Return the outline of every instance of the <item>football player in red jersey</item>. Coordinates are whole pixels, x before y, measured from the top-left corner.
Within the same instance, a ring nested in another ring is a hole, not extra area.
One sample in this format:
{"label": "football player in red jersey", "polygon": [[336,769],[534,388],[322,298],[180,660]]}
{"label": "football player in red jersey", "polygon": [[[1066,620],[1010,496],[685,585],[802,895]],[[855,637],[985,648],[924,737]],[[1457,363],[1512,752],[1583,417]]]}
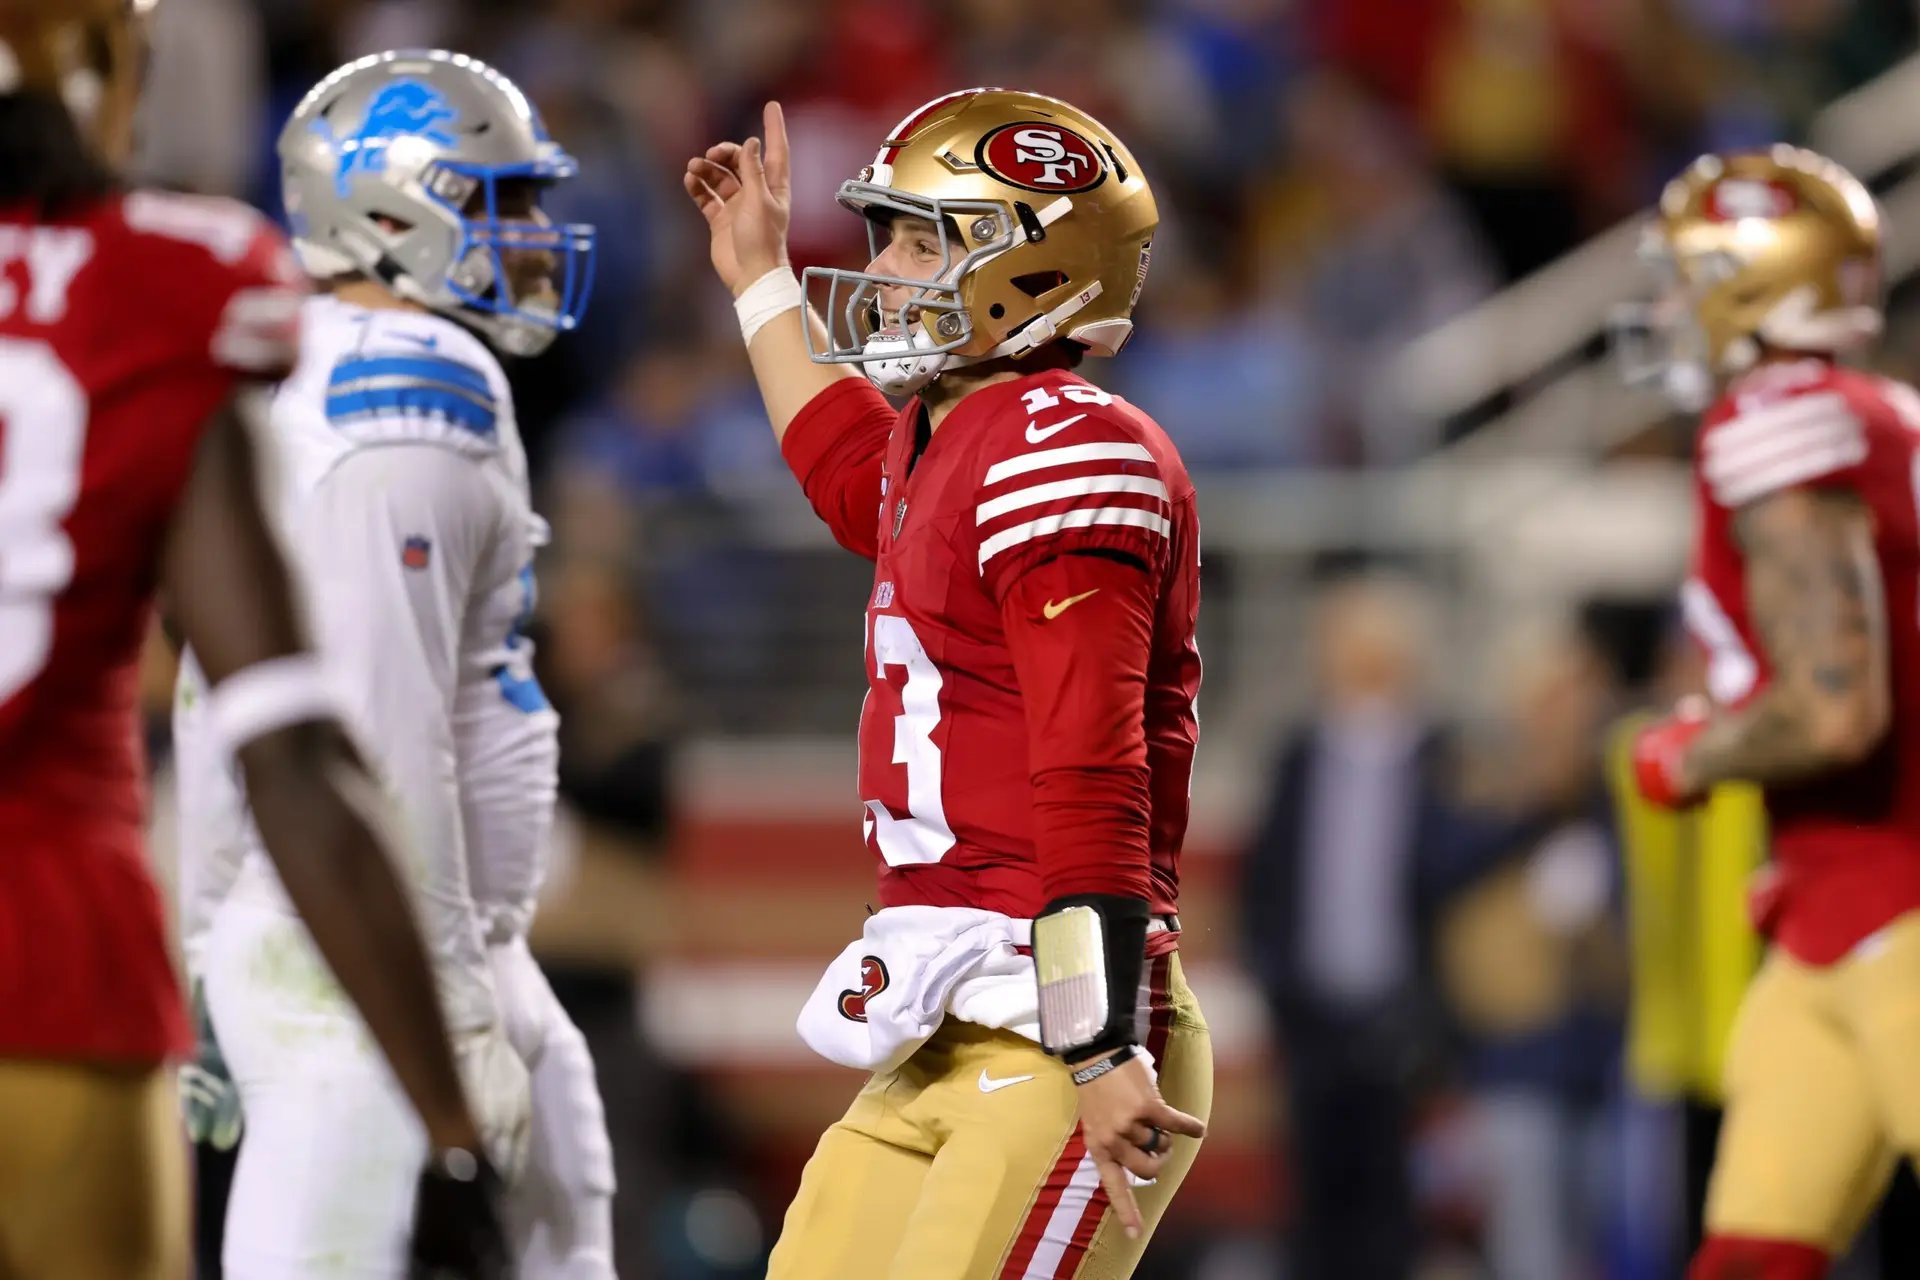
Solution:
{"label": "football player in red jersey", "polygon": [[[800,1018],[803,1036],[829,1056],[876,1071],[811,1159],[770,1264],[772,1278],[1127,1276],[1197,1152],[1212,1094],[1210,1039],[1178,965],[1176,899],[1196,725],[1199,532],[1193,490],[1174,446],[1150,418],[1074,373],[1083,354],[1115,355],[1128,338],[1158,216],[1142,169],[1110,130],[1069,104],[1030,93],[971,89],[932,101],[902,122],[839,202],[869,221],[875,254],[866,272],[808,270],[826,286],[823,314],[812,311],[788,262],[789,155],[779,107],[766,107],[766,138],[718,145],[689,163],[684,185],[709,222],[713,265],[735,297],[753,368],[787,461],[841,545],[877,563],[866,619],[869,694],[861,720],[859,790],[883,904]],[[880,392],[913,396],[898,413]]]}
{"label": "football player in red jersey", "polygon": [[1824,1275],[1879,1198],[1897,1158],[1920,1155],[1920,737],[1920,395],[1908,386],[1840,367],[1842,353],[1868,344],[1881,331],[1879,217],[1868,191],[1835,163],[1805,151],[1779,146],[1760,154],[1703,157],[1667,188],[1645,238],[1648,255],[1665,271],[1670,291],[1640,318],[1664,349],[1640,365],[1692,409],[1704,409],[1695,462],[1698,519],[1693,572],[1681,595],[1687,624],[1709,652],[1709,699],[1682,707],[1636,742],[1635,773],[1647,797],[1670,806],[1690,805],[1721,781],[1748,780],[1765,788],[1773,858],[1751,904],[1771,949],[1743,1004],[1728,1052],[1726,1117],[1707,1199],[1706,1241],[1692,1263],[1692,1280],[1807,1280]]}
{"label": "football player in red jersey", "polygon": [[300,275],[283,240],[242,205],[123,190],[113,172],[130,136],[147,0],[0,0],[0,1133],[0,1274],[31,1280],[143,1280],[186,1276],[187,1184],[170,1062],[193,1048],[142,846],[145,798],[137,729],[136,666],[157,587],[214,682],[210,708],[242,766],[254,812],[289,892],[417,1107],[437,1155],[420,1183],[413,1257],[435,1275],[493,1276],[505,1268],[493,1177],[455,1070],[431,973],[377,818],[377,789],[338,729],[326,684],[301,632],[291,582],[262,510],[243,400],[259,382],[284,374],[296,358]]}

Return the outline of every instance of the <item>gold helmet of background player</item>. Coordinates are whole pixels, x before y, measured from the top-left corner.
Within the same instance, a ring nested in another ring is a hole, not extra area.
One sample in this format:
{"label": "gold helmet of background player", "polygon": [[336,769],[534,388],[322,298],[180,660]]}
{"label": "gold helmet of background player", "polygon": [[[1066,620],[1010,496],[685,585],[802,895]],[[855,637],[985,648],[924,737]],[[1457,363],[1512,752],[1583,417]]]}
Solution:
{"label": "gold helmet of background player", "polygon": [[1659,379],[1682,402],[1697,408],[1711,396],[1716,380],[1736,375],[1755,364],[1764,349],[1833,354],[1871,339],[1881,331],[1880,221],[1875,203],[1863,184],[1835,162],[1809,151],[1782,145],[1760,153],[1702,156],[1665,188],[1656,215],[1644,231],[1640,254],[1662,274],[1662,298],[1628,320],[1656,344],[1628,373],[1637,380]]}
{"label": "gold helmet of background player", "polygon": [[[946,369],[1025,353],[1061,337],[1100,355],[1115,355],[1132,333],[1131,313],[1144,283],[1159,213],[1139,164],[1108,128],[1068,103],[1038,94],[998,89],[970,89],[935,99],[908,116],[891,132],[872,165],[838,191],[839,203],[868,219],[875,258],[894,215],[925,217],[940,229],[943,265],[933,281],[907,281],[865,272],[809,267],[807,280],[827,280],[828,345],[811,353],[820,362],[859,363],[881,389],[900,395],[918,390]],[[882,285],[914,285],[910,301],[883,316],[877,300]]]}
{"label": "gold helmet of background player", "polygon": [[146,25],[157,0],[0,0],[0,95],[38,92],[65,102],[103,158],[117,166],[123,164],[132,150],[134,118],[146,52]]}

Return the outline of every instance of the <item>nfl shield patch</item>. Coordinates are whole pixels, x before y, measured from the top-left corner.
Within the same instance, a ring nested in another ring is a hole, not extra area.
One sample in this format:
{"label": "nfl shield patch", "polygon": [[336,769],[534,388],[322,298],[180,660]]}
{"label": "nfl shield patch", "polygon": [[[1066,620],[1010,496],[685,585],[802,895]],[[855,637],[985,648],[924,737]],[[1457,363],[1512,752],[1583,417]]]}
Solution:
{"label": "nfl shield patch", "polygon": [[432,553],[432,544],[429,539],[421,536],[411,536],[404,540],[401,552],[401,564],[408,570],[420,571],[429,567]]}

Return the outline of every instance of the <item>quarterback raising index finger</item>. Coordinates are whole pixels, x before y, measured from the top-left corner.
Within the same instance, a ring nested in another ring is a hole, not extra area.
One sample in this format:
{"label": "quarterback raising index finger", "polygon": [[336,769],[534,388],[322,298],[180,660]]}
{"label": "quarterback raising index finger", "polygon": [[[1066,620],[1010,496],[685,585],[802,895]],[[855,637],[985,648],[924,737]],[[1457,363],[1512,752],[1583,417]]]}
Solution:
{"label": "quarterback raising index finger", "polygon": [[1174,445],[1148,416],[1076,375],[1083,356],[1115,356],[1128,340],[1159,216],[1144,173],[1118,137],[1070,104],[1031,93],[978,88],[938,97],[901,122],[838,201],[867,221],[873,259],[864,271],[808,269],[819,312],[788,262],[789,154],[779,106],[766,107],[765,138],[721,144],[689,162],[684,185],[710,225],[713,266],[734,297],[752,366],[787,462],[841,546],[876,563],[865,623],[868,696],[861,720],[859,782],[865,843],[878,860],[881,909],[828,970],[800,1018],[801,1035],[824,1056],[873,1074],[810,1160],[769,1266],[774,1279],[889,1275],[937,1278],[1127,1276],[1197,1153],[1212,1095],[1211,1042],[1178,960],[1177,874],[1196,733],[1199,532],[1193,489]]}

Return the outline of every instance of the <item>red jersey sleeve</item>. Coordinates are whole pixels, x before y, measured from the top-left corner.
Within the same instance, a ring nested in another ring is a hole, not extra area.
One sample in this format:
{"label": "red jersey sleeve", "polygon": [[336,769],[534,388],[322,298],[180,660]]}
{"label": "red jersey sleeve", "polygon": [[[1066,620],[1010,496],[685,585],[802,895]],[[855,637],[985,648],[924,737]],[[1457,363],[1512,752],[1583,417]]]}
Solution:
{"label": "red jersey sleeve", "polygon": [[1069,400],[1054,402],[1036,415],[997,425],[984,456],[985,465],[973,517],[979,572],[993,600],[1004,601],[1015,582],[1035,566],[1071,552],[1102,550],[1120,552],[1148,567],[1156,581],[1164,570],[1170,550],[1172,505],[1166,475],[1123,408],[1113,403]]}
{"label": "red jersey sleeve", "polygon": [[782,439],[782,454],[815,511],[828,525],[839,545],[869,560],[877,559],[883,470],[888,444],[898,413],[865,378],[841,378],[810,400],[794,418]]}
{"label": "red jersey sleeve", "polygon": [[129,229],[151,239],[174,242],[175,251],[168,255],[180,268],[166,273],[164,305],[172,314],[182,341],[193,345],[182,358],[205,361],[216,369],[247,380],[276,381],[289,375],[298,361],[301,307],[307,294],[306,279],[282,234],[258,212],[236,201],[138,190],[126,196],[122,212]]}
{"label": "red jersey sleeve", "polygon": [[1869,454],[1868,428],[1860,412],[1824,362],[1808,361],[1767,367],[1741,379],[1705,417],[1698,445],[1698,472],[1707,497],[1718,507],[1733,511],[1782,490],[1798,486],[1845,483]]}
{"label": "red jersey sleeve", "polygon": [[1009,584],[1001,604],[1002,622],[1026,711],[1036,853],[1044,891],[1049,900],[1072,894],[1099,893],[1150,899],[1150,779],[1144,712],[1160,573],[1098,555],[1068,554],[1038,564]]}

